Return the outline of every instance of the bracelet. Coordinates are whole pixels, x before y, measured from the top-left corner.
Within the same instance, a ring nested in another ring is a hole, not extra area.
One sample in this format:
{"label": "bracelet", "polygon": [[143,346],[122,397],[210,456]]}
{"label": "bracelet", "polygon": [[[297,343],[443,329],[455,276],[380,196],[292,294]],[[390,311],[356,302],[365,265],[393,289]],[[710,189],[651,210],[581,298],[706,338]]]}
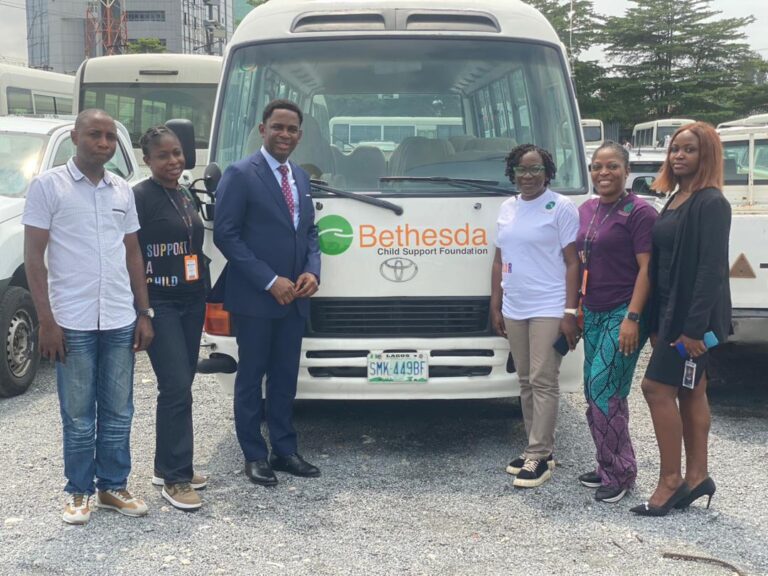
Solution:
{"label": "bracelet", "polygon": [[576,308],[565,308],[564,310],[564,314],[569,314],[575,316],[577,316],[578,312],[578,309]]}

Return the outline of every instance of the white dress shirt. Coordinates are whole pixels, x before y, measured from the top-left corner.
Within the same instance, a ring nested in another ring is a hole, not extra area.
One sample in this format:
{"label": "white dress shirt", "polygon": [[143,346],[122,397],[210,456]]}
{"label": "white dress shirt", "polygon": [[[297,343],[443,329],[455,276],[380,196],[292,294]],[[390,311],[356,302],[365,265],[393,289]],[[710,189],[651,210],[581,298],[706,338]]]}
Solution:
{"label": "white dress shirt", "polygon": [[136,320],[136,312],[126,262],[125,235],[140,230],[132,189],[125,180],[106,171],[102,180],[95,186],[77,167],[71,158],[66,164],[44,172],[31,182],[26,200],[22,224],[50,231],[47,251],[49,298],[55,321],[63,328],[85,331],[124,328]]}
{"label": "white dress shirt", "polygon": [[[290,163],[286,162],[285,164],[288,168],[287,178],[291,189],[294,203],[293,223],[295,230],[298,226],[299,218],[299,198],[298,189],[293,174]],[[283,165],[277,160],[262,146],[260,151],[266,160],[270,168],[278,183],[278,187],[282,190],[282,175],[278,168]],[[268,284],[265,288],[267,291],[271,289],[278,276],[276,275]]]}

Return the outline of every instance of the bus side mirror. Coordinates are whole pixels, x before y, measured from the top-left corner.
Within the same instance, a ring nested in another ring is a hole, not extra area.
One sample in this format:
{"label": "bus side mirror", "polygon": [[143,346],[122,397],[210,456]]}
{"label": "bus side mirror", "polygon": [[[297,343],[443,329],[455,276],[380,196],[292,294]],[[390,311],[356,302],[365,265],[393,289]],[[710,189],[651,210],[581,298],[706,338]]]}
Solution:
{"label": "bus side mirror", "polygon": [[220,168],[216,162],[212,162],[206,166],[203,177],[205,189],[212,197],[217,188],[222,175]]}
{"label": "bus side mirror", "polygon": [[175,133],[180,142],[185,159],[185,167],[188,171],[196,167],[196,152],[194,130],[192,122],[186,119],[170,119],[165,123],[167,127]]}

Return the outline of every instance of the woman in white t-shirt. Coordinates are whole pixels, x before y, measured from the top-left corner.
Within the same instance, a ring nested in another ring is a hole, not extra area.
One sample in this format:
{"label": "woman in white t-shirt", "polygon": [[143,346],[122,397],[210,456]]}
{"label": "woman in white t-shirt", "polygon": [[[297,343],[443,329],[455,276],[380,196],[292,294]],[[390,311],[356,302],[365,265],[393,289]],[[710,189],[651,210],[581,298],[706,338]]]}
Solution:
{"label": "woman in white t-shirt", "polygon": [[504,202],[499,211],[495,257],[492,270],[491,314],[493,327],[497,334],[507,337],[520,383],[521,403],[528,444],[523,454],[509,463],[507,472],[516,476],[513,485],[517,487],[536,487],[549,480],[553,468],[554,433],[559,402],[559,368],[562,357],[552,346],[563,334],[570,349],[575,347],[578,337],[577,315],[579,262],[575,243],[579,225],[579,212],[571,201],[547,188],[556,173],[554,161],[548,151],[530,144],[515,147],[507,157],[507,175],[516,185],[519,195]]}

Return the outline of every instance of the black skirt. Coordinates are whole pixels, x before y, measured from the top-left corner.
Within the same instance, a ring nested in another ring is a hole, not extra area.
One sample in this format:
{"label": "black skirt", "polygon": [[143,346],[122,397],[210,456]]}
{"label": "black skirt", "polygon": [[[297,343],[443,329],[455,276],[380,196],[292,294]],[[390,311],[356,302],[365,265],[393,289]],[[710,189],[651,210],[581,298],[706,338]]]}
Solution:
{"label": "black skirt", "polygon": [[[645,377],[650,380],[677,387],[682,387],[685,363],[688,358],[683,358],[667,339],[658,338],[647,367]],[[696,365],[696,369],[694,385],[698,385],[709,364],[709,353],[707,352],[692,360]]]}
{"label": "black skirt", "polygon": [[[647,367],[645,377],[650,380],[677,387],[682,387],[685,364],[688,357],[683,358],[679,353],[676,347],[670,345],[671,340],[665,333],[659,333]],[[694,386],[698,385],[709,364],[709,353],[707,352],[693,360],[696,365]],[[660,311],[659,326],[663,325],[662,319],[668,304],[665,295],[660,298]]]}

